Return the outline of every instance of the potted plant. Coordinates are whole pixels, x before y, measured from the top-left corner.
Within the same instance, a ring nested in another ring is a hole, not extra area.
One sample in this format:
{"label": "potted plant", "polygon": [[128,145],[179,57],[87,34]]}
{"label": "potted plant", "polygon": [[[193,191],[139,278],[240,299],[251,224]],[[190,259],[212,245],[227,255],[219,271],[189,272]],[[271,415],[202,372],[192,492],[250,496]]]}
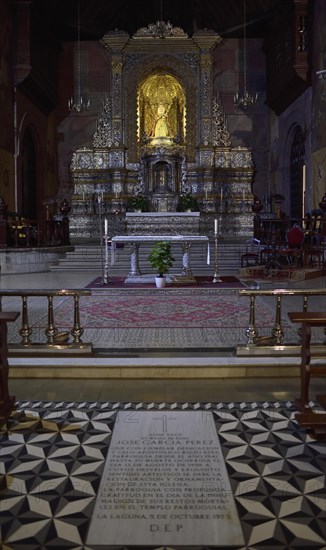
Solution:
{"label": "potted plant", "polygon": [[177,207],[177,211],[181,212],[194,211],[199,211],[199,207],[197,199],[189,192],[183,195],[180,195]]}
{"label": "potted plant", "polygon": [[128,200],[128,204],[127,206],[128,210],[138,211],[143,212],[147,212],[150,210],[149,206],[149,202],[147,198],[142,194],[138,194],[133,196]]}
{"label": "potted plant", "polygon": [[165,287],[166,279],[165,275],[172,266],[175,259],[172,254],[171,243],[167,241],[157,241],[153,246],[149,255],[148,258],[151,264],[152,268],[156,270],[157,274],[155,278],[156,286],[159,288]]}

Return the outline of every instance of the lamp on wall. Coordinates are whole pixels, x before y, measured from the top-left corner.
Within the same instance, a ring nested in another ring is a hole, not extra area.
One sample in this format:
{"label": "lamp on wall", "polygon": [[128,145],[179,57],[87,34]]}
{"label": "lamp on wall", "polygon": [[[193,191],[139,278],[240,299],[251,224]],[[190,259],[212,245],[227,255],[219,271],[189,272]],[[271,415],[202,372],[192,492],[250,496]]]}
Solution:
{"label": "lamp on wall", "polygon": [[247,109],[248,107],[252,107],[256,102],[258,98],[258,92],[255,93],[255,95],[250,95],[247,90],[247,62],[246,39],[246,0],[244,0],[244,25],[243,48],[243,60],[244,64],[243,89],[243,95],[238,92],[234,95],[234,102],[235,106],[243,109]]}
{"label": "lamp on wall", "polygon": [[77,9],[77,70],[76,74],[77,86],[77,96],[76,98],[73,96],[68,99],[68,105],[69,111],[75,111],[77,112],[88,111],[90,107],[90,99],[86,97],[82,96],[81,89],[81,60],[80,37],[80,0],[78,0]]}

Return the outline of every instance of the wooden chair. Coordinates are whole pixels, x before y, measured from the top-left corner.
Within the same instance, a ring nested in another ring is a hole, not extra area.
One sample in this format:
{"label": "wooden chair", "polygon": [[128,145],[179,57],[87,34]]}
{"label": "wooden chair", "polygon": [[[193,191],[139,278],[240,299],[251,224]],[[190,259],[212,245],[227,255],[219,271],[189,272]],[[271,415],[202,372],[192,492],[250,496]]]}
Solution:
{"label": "wooden chair", "polygon": [[9,416],[12,408],[15,401],[15,397],[9,394],[8,383],[8,374],[9,370],[8,361],[7,322],[14,322],[20,314],[19,312],[6,312],[0,311],[0,427],[5,423]]}
{"label": "wooden chair", "polygon": [[315,267],[321,269],[324,267],[325,259],[325,248],[326,240],[317,233],[316,235],[312,235],[311,239],[311,243],[307,246],[304,247],[303,256],[303,263],[304,267],[310,267],[314,268]]}
{"label": "wooden chair", "polygon": [[252,265],[258,265],[259,261],[260,240],[256,239],[257,238],[252,238],[246,241],[246,252],[241,255],[241,267],[248,267]]}
{"label": "wooden chair", "polygon": [[303,264],[302,260],[303,250],[302,246],[305,238],[305,232],[299,225],[295,224],[291,229],[289,229],[286,235],[286,246],[278,251],[280,255],[285,257],[289,266],[298,265],[302,265]]}
{"label": "wooden chair", "polygon": [[[311,366],[311,331],[312,327],[326,327],[326,313],[322,311],[314,312],[305,311],[303,312],[289,312],[288,314],[292,322],[301,324],[301,359],[300,372],[301,386],[300,397],[296,401],[298,408],[301,412],[295,416],[302,427],[309,428],[313,437],[324,440],[326,439],[326,411],[318,413],[314,412],[310,407],[310,399],[309,392],[310,380],[312,376],[321,377],[326,377],[326,367],[325,363]],[[326,394],[323,393],[316,396],[317,402],[324,408],[326,404]]]}

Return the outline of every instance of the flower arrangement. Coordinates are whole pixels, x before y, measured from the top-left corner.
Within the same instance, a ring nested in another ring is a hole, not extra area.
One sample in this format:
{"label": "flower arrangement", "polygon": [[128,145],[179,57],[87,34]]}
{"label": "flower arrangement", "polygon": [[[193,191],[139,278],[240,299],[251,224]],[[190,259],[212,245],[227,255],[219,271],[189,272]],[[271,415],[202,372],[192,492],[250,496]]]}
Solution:
{"label": "flower arrangement", "polygon": [[181,195],[180,195],[177,207],[177,211],[181,212],[192,211],[199,211],[199,207],[197,199],[189,192],[188,193]]}
{"label": "flower arrangement", "polygon": [[149,212],[150,210],[150,205],[148,200],[145,196],[141,194],[138,194],[133,196],[128,200],[127,207],[128,211],[132,210],[133,211]]}

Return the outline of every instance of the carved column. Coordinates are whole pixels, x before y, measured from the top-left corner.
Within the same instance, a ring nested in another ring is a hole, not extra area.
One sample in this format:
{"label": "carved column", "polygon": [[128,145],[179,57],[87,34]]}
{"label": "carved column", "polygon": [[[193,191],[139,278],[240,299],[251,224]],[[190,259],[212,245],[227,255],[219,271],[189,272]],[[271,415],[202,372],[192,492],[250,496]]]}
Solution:
{"label": "carved column", "polygon": [[124,131],[123,122],[124,118],[123,107],[123,93],[122,95],[123,83],[122,75],[123,73],[123,49],[129,40],[129,34],[123,31],[116,30],[108,33],[102,38],[101,42],[106,49],[111,53],[111,69],[112,113],[112,133],[113,145],[120,148],[124,140]]}
{"label": "carved column", "polygon": [[107,120],[109,127],[109,132],[112,141],[109,153],[109,164],[112,169],[112,177],[115,184],[115,193],[123,193],[126,176],[125,167],[126,160],[125,155],[126,148],[125,141],[125,116],[123,98],[123,68],[124,64],[123,55],[123,50],[130,38],[128,33],[116,30],[106,34],[101,41],[102,45],[111,53],[111,101],[110,110],[111,120]]}
{"label": "carved column", "polygon": [[200,127],[200,143],[207,147],[211,142],[211,121],[213,89],[213,76],[212,69],[213,65],[212,60],[212,48],[221,41],[221,37],[212,31],[205,31],[205,30],[194,34],[193,37],[194,42],[196,43],[200,50],[200,100],[199,105],[200,111],[200,117],[199,121]]}

